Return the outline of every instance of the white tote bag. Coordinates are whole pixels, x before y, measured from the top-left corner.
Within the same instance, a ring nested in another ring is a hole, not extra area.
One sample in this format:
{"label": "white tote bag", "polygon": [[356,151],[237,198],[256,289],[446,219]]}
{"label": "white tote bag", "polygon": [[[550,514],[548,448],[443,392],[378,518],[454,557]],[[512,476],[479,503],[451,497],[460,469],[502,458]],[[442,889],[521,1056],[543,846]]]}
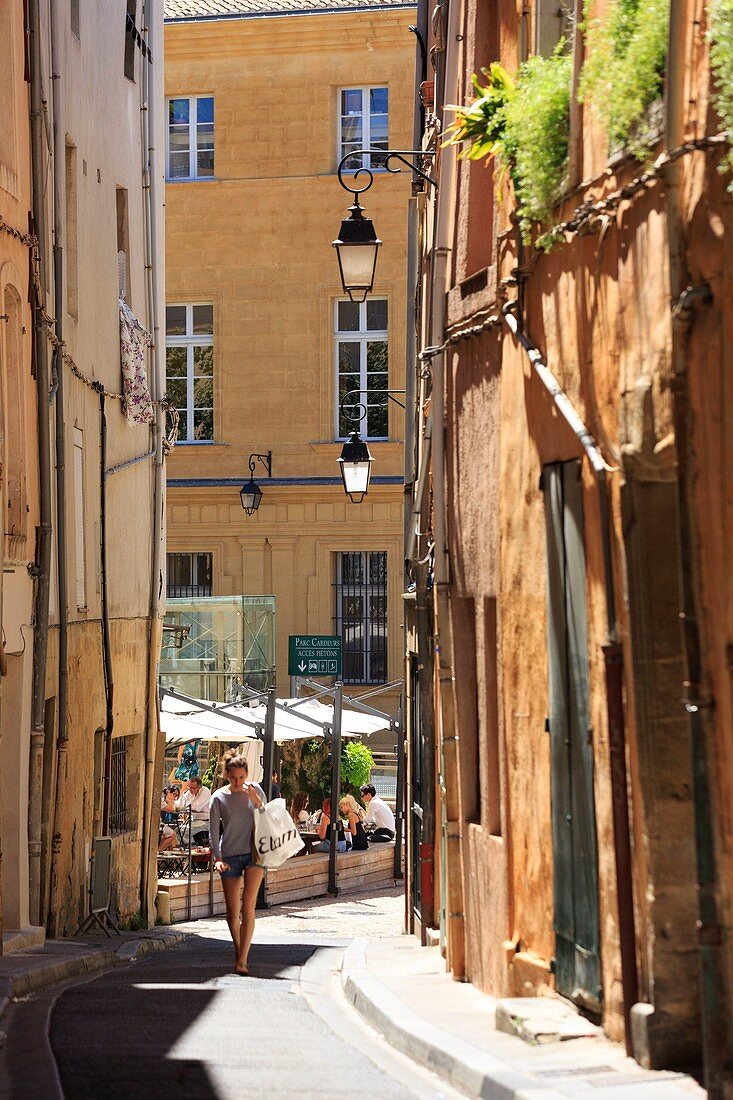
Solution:
{"label": "white tote bag", "polygon": [[255,813],[255,839],[253,855],[258,864],[266,868],[275,868],[281,866],[286,860],[295,855],[303,848],[304,844],[294,823],[287,810],[285,800],[280,797],[267,803],[260,811]]}

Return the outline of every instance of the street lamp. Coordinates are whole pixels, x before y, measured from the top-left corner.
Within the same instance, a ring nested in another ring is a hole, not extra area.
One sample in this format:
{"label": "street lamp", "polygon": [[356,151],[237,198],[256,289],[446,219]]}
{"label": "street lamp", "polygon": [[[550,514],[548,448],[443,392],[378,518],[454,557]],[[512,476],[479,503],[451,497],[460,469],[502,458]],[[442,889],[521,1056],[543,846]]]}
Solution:
{"label": "street lamp", "polygon": [[336,249],[343,289],[353,303],[362,303],[373,287],[378,251],[382,242],[377,238],[371,218],[365,217],[357,195],[354,203],[350,208],[350,216],[342,221],[338,238],[332,242]]}
{"label": "street lamp", "polygon": [[371,472],[372,458],[367,443],[361,440],[358,430],[353,428],[348,440],[344,443],[341,454],[338,460],[345,491],[353,503],[357,504],[361,503],[368,490]]}
{"label": "street lamp", "polygon": [[[360,504],[368,491],[371,473],[372,457],[366,442],[361,439],[358,428],[354,428],[343,446],[341,454],[338,460],[345,492],[355,504]],[[386,390],[374,388],[370,389],[355,389],[347,392],[341,399],[339,408],[341,417],[358,422],[364,421],[368,414],[369,404],[368,395],[373,394],[386,398],[385,404],[391,401],[404,409],[405,405],[397,399],[396,394],[404,395],[405,390]],[[365,399],[359,400],[363,394]]]}
{"label": "street lamp", "polygon": [[263,494],[261,489],[254,479],[255,464],[258,460],[265,468],[269,477],[271,477],[271,464],[272,454],[269,450],[267,454],[251,453],[249,459],[250,480],[243,485],[240,491],[240,496],[243,509],[247,515],[253,515],[259,507]]}
{"label": "street lamp", "polygon": [[[336,249],[343,289],[353,303],[362,303],[373,288],[379,247],[382,243],[377,236],[371,219],[364,216],[359,200],[359,195],[370,188],[375,180],[372,169],[367,167],[347,168],[346,164],[355,158],[369,155],[371,165],[377,157],[380,167],[393,174],[401,172],[401,167],[391,165],[396,160],[410,168],[413,173],[435,187],[437,183],[420,168],[417,162],[423,158],[435,158],[435,151],[389,150],[368,148],[349,152],[342,157],[338,167],[338,181],[346,191],[355,196],[354,204],[350,208],[350,216],[342,221],[339,235],[332,245]],[[361,186],[356,184],[357,178],[365,175],[368,180]],[[344,173],[348,173],[352,182],[345,180]]]}

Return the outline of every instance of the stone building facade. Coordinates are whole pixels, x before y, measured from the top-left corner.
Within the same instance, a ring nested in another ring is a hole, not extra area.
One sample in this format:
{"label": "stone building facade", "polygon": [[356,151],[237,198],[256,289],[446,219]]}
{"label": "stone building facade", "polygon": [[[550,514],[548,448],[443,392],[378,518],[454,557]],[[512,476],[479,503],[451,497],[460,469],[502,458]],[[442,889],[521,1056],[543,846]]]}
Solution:
{"label": "stone building facade", "polygon": [[704,3],[671,4],[663,99],[646,117],[648,179],[637,183],[644,166],[626,149],[612,148],[604,122],[578,98],[585,43],[579,19],[568,44],[573,59],[567,175],[548,223],[562,225],[549,252],[522,238],[510,179],[439,144],[454,115],[442,106],[472,100],[471,75],[497,61],[513,76],[527,55],[552,52],[543,5],[493,7],[457,0],[434,26],[435,113],[426,84],[425,143],[437,152],[439,191],[416,200],[422,228],[420,336],[413,494],[424,537],[409,541],[408,679],[413,802],[422,805],[422,836],[413,828],[410,889],[415,931],[440,924],[448,968],[495,995],[532,996],[556,990],[593,1014],[644,1063],[660,1068],[702,1064],[711,1096],[731,1095],[731,903],[730,524],[726,506],[730,468],[730,261],[724,245],[731,218],[709,59],[710,8]]}
{"label": "stone building facade", "polygon": [[[29,234],[22,241],[2,234],[3,283],[12,299],[12,318],[2,332],[7,485],[4,567],[3,633],[8,665],[2,688],[0,766],[4,865],[3,900],[6,928],[25,929],[29,936],[72,934],[89,911],[90,861],[96,836],[111,836],[110,907],[122,920],[138,914],[152,921],[158,820],[156,670],[160,644],[164,486],[163,475],[162,351],[156,345],[163,298],[163,167],[153,160],[162,118],[162,8],[151,0],[121,8],[117,18],[98,19],[89,4],[31,2],[3,6],[3,42],[10,42],[12,67],[3,67],[3,105],[14,105],[11,117],[3,110],[0,188],[3,220]],[[129,364],[132,389],[123,384],[124,359]],[[5,396],[14,393],[12,413]]]}
{"label": "stone building facade", "polygon": [[[406,198],[410,180],[380,171],[365,201],[383,240],[374,293],[362,307],[348,302],[341,287],[332,242],[352,200],[338,184],[336,170],[345,144],[402,146],[410,140],[413,39],[407,29],[415,10],[405,3],[332,0],[316,7],[270,0],[239,5],[215,0],[170,0],[166,3],[168,392],[187,423],[168,467],[168,595],[275,595],[277,694],[288,695],[287,636],[299,633],[343,634],[345,644],[344,679],[353,686],[399,680],[402,666],[401,606],[403,413],[382,391],[404,388]],[[346,391],[367,389],[370,408],[360,426],[374,457],[371,486],[364,502],[354,505],[344,493],[338,467],[343,438],[357,422],[339,414],[339,399]],[[257,512],[245,515],[238,490],[249,479],[249,456],[271,454],[271,478],[261,460],[254,458],[254,477],[264,494]],[[395,709],[399,691],[382,695],[379,707]]]}

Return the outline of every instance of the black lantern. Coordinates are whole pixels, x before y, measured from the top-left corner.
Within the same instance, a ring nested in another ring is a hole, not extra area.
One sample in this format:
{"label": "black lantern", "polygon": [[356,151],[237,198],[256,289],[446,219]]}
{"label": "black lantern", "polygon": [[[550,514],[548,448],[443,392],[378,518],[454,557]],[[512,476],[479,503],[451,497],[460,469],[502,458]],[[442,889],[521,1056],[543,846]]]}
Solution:
{"label": "black lantern", "polygon": [[367,443],[362,441],[357,430],[353,430],[343,446],[339,462],[345,491],[354,504],[361,503],[368,490],[370,478],[372,459]]}
{"label": "black lantern", "polygon": [[259,461],[266,469],[269,477],[271,477],[271,452],[269,451],[265,454],[252,453],[249,458],[250,480],[241,487],[240,494],[242,506],[247,515],[253,515],[260,505],[263,494],[261,489],[254,479],[255,460]]}
{"label": "black lantern", "polygon": [[332,244],[337,250],[342,286],[352,302],[363,303],[373,286],[378,252],[381,242],[377,237],[371,219],[364,216],[357,195],[354,204],[350,207],[351,215],[342,221],[339,236]]}

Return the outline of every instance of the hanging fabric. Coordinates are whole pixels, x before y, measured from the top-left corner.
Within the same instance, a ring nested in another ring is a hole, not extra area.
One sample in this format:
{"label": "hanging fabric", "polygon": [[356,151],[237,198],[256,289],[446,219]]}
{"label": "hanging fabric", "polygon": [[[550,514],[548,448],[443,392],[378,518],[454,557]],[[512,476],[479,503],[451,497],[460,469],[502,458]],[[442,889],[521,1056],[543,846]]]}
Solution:
{"label": "hanging fabric", "polygon": [[146,372],[146,352],[152,341],[152,337],[142,326],[123,298],[119,298],[121,363],[123,381],[124,409],[127,420],[132,424],[149,424],[154,422],[154,414]]}

